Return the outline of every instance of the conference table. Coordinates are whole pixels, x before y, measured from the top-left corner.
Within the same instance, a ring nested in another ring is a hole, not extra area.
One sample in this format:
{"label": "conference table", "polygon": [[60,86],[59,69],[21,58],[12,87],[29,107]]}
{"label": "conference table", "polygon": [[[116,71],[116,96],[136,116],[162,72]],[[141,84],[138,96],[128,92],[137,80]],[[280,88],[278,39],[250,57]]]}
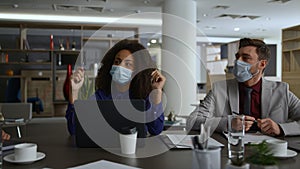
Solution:
{"label": "conference table", "polygon": [[[38,147],[38,151],[46,154],[45,158],[30,164],[15,164],[3,161],[3,169],[31,169],[52,168],[57,169],[68,168],[85,164],[101,160],[105,160],[118,163],[140,168],[170,169],[188,169],[193,168],[192,164],[193,158],[193,150],[189,149],[172,149],[155,156],[144,158],[129,158],[116,155],[100,148],[77,148],[74,143],[74,138],[69,135],[65,121],[62,117],[61,119],[49,120],[34,120],[25,126],[25,133],[20,141],[37,143]],[[279,159],[277,166],[279,168],[298,169],[300,165],[300,154],[292,158],[283,159]],[[221,151],[221,167],[225,168],[226,163],[228,163],[227,152],[227,139],[220,134],[216,133],[211,136],[216,140],[225,145]],[[286,140],[300,140],[300,137],[285,137]],[[246,145],[246,152],[248,148]]]}

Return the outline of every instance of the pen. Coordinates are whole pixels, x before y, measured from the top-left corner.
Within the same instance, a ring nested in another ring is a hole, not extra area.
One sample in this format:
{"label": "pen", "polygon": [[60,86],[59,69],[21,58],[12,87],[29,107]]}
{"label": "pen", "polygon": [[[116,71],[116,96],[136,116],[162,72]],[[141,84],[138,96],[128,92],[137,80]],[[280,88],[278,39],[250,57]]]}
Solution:
{"label": "pen", "polygon": [[200,144],[198,136],[194,136],[192,139],[192,142],[194,146],[194,149],[203,149],[202,145]]}
{"label": "pen", "polygon": [[198,149],[198,146],[196,142],[194,136],[192,139],[192,142],[194,149]]}
{"label": "pen", "polygon": [[248,121],[252,121],[253,123],[257,123],[257,120],[245,120]]}
{"label": "pen", "polygon": [[239,115],[239,113],[232,111],[232,114]]}

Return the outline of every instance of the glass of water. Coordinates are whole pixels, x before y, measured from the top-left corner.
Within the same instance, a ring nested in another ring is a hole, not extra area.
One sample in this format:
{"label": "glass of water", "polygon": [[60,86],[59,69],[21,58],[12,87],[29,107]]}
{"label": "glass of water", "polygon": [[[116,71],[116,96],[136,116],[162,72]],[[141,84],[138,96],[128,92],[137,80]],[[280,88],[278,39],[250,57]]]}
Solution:
{"label": "glass of water", "polygon": [[243,163],[244,159],[244,145],[245,125],[245,119],[244,115],[238,115],[234,114],[232,115],[228,115],[228,156],[232,163],[235,164],[239,164]]}

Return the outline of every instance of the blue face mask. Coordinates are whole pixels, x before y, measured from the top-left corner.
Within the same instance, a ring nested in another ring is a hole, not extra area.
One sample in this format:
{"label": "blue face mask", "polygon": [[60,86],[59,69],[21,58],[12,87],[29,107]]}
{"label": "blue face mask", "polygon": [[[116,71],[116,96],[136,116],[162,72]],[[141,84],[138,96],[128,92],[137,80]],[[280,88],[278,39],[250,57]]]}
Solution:
{"label": "blue face mask", "polygon": [[117,83],[123,85],[128,84],[126,83],[130,82],[132,74],[132,70],[125,68],[121,66],[112,65],[112,67],[110,71],[111,77],[112,75],[112,80]]}
{"label": "blue face mask", "polygon": [[[250,70],[253,65],[249,64],[249,63],[238,60],[235,60],[235,61],[233,69],[233,73],[237,80],[237,81],[242,82],[244,82],[250,80],[251,78],[259,73],[259,69],[255,74],[252,74]],[[257,61],[256,65],[258,63]]]}

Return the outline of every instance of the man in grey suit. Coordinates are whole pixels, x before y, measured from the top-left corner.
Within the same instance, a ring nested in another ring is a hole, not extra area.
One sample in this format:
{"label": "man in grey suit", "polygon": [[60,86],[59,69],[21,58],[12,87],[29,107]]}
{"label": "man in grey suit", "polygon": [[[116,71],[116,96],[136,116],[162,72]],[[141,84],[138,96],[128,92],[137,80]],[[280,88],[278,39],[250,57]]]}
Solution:
{"label": "man in grey suit", "polygon": [[191,113],[187,121],[187,128],[197,130],[200,128],[200,124],[211,119],[215,119],[216,129],[218,131],[227,131],[227,115],[234,113],[245,115],[245,127],[246,131],[253,130],[259,130],[263,133],[273,136],[288,135],[300,135],[300,101],[289,89],[288,83],[269,81],[262,76],[270,58],[270,51],[263,41],[256,39],[242,38],[239,43],[239,49],[237,53],[233,71],[235,78],[230,80],[215,82],[204,100],[196,110]]}

